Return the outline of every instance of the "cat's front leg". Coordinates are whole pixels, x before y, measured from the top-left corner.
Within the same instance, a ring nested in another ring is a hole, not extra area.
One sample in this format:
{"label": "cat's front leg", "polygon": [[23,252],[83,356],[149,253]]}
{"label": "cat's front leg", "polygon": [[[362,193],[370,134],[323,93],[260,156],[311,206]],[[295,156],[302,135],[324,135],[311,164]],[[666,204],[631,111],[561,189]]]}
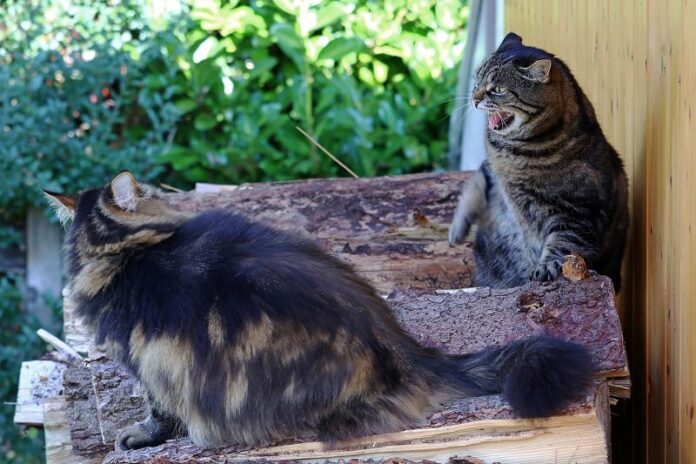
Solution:
{"label": "cat's front leg", "polygon": [[162,412],[151,406],[150,409],[150,415],[144,420],[133,424],[120,430],[116,438],[115,445],[116,449],[126,450],[159,445],[167,440],[176,436],[178,421],[177,419]]}
{"label": "cat's front leg", "polygon": [[486,178],[483,172],[484,167],[478,170],[463,187],[453,219],[449,231],[449,245],[455,245],[461,243],[467,236],[471,227],[475,222],[480,213],[487,207],[487,201],[486,197],[487,183]]}

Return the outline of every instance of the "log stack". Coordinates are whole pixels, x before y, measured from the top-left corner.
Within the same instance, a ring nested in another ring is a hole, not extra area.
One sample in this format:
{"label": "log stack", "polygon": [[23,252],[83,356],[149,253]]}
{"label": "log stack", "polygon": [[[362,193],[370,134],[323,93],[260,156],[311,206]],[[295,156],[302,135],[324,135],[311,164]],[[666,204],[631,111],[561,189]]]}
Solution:
{"label": "log stack", "polygon": [[[65,341],[89,356],[86,362],[45,361],[40,375],[27,368],[17,412],[31,403],[42,403],[48,463],[202,463],[288,461],[333,462],[352,460],[379,462],[553,463],[558,462],[599,463],[609,462],[609,403],[617,397],[626,397],[630,387],[626,357],[610,279],[596,275],[576,281],[563,279],[547,284],[533,283],[512,289],[469,288],[474,263],[468,246],[450,248],[446,241],[447,229],[461,184],[467,180],[468,173],[447,173],[350,180],[317,180],[232,187],[201,186],[198,192],[172,194],[172,200],[182,209],[197,211],[209,208],[223,208],[240,212],[273,226],[312,237],[328,251],[349,262],[384,295],[401,323],[420,343],[454,353],[466,353],[543,332],[587,345],[592,351],[598,368],[594,389],[562,413],[549,419],[532,421],[515,418],[506,403],[497,395],[453,401],[433,411],[411,430],[362,438],[328,451],[310,435],[260,450],[239,447],[201,450],[184,437],[150,448],[130,452],[113,451],[114,436],[120,428],[144,417],[145,405],[139,386],[131,376],[92,345],[91,335],[74,313],[68,297],[65,302]],[[59,387],[52,393],[31,387],[43,379],[57,379]],[[36,426],[39,417],[36,404],[27,414]]]}

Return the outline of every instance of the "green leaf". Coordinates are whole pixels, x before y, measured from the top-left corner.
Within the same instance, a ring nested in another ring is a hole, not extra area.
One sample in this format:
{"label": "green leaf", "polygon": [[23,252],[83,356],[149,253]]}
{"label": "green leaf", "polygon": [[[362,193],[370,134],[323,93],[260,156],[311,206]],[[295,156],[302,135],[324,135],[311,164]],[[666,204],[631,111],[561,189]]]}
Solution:
{"label": "green leaf", "polygon": [[365,67],[361,67],[358,71],[358,75],[361,80],[371,86],[374,86],[376,83],[375,79],[372,73],[369,69]]}
{"label": "green leaf", "polygon": [[200,167],[194,167],[194,168],[183,171],[182,174],[188,181],[195,182],[202,182],[208,180],[210,177],[208,171]]}
{"label": "green leaf", "polygon": [[189,98],[186,98],[175,101],[175,105],[177,109],[178,109],[180,113],[185,114],[195,109],[198,105],[195,100]]}
{"label": "green leaf", "polygon": [[460,0],[438,0],[435,5],[435,14],[439,27],[444,30],[454,30],[459,27],[464,25],[457,24],[457,18],[461,5]]}
{"label": "green leaf", "polygon": [[224,17],[224,24],[220,29],[220,34],[223,36],[238,32],[243,32],[250,29],[265,31],[266,29],[266,24],[263,18],[255,13],[252,8],[245,6],[241,6],[229,11],[225,11],[223,15]]}
{"label": "green leaf", "polygon": [[386,82],[388,76],[389,70],[388,66],[384,63],[380,61],[375,59],[373,63],[373,72],[375,79],[378,83],[382,84]]}
{"label": "green leaf", "polygon": [[196,154],[187,148],[179,146],[173,146],[170,150],[155,157],[155,160],[160,163],[170,163],[174,169],[178,171],[184,170],[189,168],[197,163],[197,158]]}
{"label": "green leaf", "polygon": [[296,15],[297,13],[297,8],[296,3],[290,0],[273,0],[273,3],[279,8],[287,13],[291,14],[292,15]]}
{"label": "green leaf", "polygon": [[224,46],[220,44],[216,38],[211,35],[202,42],[199,45],[194,52],[192,58],[194,63],[197,64],[203,61],[216,54],[224,48]]}
{"label": "green leaf", "polygon": [[304,56],[304,46],[302,40],[297,34],[293,26],[286,23],[277,23],[270,27],[271,35],[273,39],[285,54],[297,65],[300,70],[303,69],[305,61]]}
{"label": "green leaf", "polygon": [[147,88],[152,89],[159,89],[164,87],[168,84],[165,76],[159,75],[148,75],[144,80],[144,84]]}
{"label": "green leaf", "polygon": [[328,59],[339,60],[350,53],[358,53],[365,49],[365,45],[363,41],[356,37],[347,38],[345,37],[339,37],[328,43],[329,44],[320,51],[317,59],[319,60]]}
{"label": "green leaf", "polygon": [[194,122],[194,126],[197,130],[202,131],[206,131],[211,129],[217,125],[217,119],[211,115],[205,114],[200,114],[195,117]]}
{"label": "green leaf", "polygon": [[333,23],[342,17],[350,13],[354,8],[350,5],[345,5],[339,2],[332,2],[327,5],[314,12],[315,16],[314,20],[315,20],[314,24],[309,29],[309,33],[325,27]]}

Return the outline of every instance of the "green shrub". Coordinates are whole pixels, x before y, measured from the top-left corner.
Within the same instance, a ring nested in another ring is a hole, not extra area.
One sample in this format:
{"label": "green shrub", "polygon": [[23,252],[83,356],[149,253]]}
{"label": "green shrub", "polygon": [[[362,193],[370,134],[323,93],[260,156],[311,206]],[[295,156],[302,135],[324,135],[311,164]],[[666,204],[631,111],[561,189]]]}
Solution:
{"label": "green shrub", "polygon": [[[0,12],[0,84],[0,172],[6,173],[0,188],[0,215],[7,217],[22,217],[28,205],[41,203],[40,188],[72,191],[101,183],[115,172],[128,166],[151,180],[163,170],[151,162],[162,136],[156,131],[139,132],[138,137],[129,137],[127,133],[131,126],[140,125],[139,117],[142,111],[137,102],[139,71],[135,60],[137,47],[127,46],[132,35],[147,31],[136,9],[124,3],[119,8],[94,3],[8,1]],[[152,123],[148,121],[144,125],[151,128]]]}
{"label": "green shrub", "polygon": [[443,168],[445,163],[446,120],[456,85],[457,64],[461,51],[467,12],[459,0],[381,1],[244,1],[194,0],[190,9],[190,18],[182,18],[177,27],[164,30],[154,36],[155,46],[142,53],[146,77],[139,101],[147,106],[157,101],[170,101],[179,114],[171,146],[157,158],[188,181],[240,182],[345,175],[338,166],[323,155],[295,129],[301,127],[362,176],[394,174]]}

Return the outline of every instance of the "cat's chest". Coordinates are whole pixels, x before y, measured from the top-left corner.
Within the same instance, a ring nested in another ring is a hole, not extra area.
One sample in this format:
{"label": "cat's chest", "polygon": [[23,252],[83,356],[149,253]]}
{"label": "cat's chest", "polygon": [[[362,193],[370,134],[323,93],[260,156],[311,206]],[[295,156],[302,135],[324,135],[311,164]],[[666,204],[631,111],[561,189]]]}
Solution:
{"label": "cat's chest", "polygon": [[543,247],[546,235],[544,223],[544,214],[539,205],[532,199],[520,194],[520,192],[510,192],[498,184],[490,193],[488,217],[489,226],[496,229],[510,241],[515,243],[517,247],[527,250],[530,254],[536,256]]}

